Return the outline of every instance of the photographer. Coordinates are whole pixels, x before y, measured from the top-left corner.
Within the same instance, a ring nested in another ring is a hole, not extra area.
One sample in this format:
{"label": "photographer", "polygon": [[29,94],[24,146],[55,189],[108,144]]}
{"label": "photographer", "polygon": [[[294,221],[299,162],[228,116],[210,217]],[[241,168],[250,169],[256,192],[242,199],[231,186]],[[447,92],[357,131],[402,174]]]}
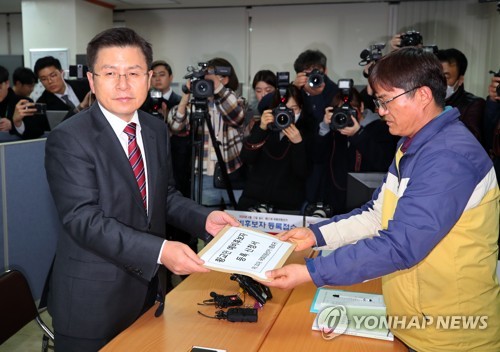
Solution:
{"label": "photographer", "polygon": [[491,157],[496,171],[497,180],[500,181],[500,69],[491,79],[488,89],[489,94],[486,100],[484,119],[484,138],[485,146]]}
{"label": "photographer", "polygon": [[287,106],[287,117],[280,117],[284,110],[279,108],[264,110],[259,122],[254,125],[249,135],[244,141],[241,157],[245,164],[251,166],[243,192],[236,207],[241,210],[266,206],[270,212],[272,207],[275,211],[287,210],[299,211],[305,198],[305,180],[307,173],[307,165],[305,141],[305,136],[309,134],[311,119],[305,118],[302,113],[303,100],[298,88],[290,84],[285,89],[284,99],[278,89],[275,93],[273,107],[279,106],[280,101]]}
{"label": "photographer", "polygon": [[[345,208],[347,185],[347,173],[352,172],[386,172],[394,156],[398,138],[391,135],[386,124],[378,115],[369,109],[365,109],[359,93],[352,85],[347,89],[342,89],[333,99],[331,106],[325,109],[324,118],[320,125],[319,134],[315,144],[315,153],[328,161],[328,168],[322,180],[324,191],[320,201],[331,206],[332,212],[336,214],[350,210]],[[343,106],[350,109],[343,110]]]}
{"label": "photographer", "polygon": [[33,139],[42,136],[44,132],[50,130],[46,114],[35,107],[35,103],[30,99],[16,95],[10,86],[9,79],[9,73],[7,69],[0,65],[0,131],[8,132],[11,134],[16,135],[23,139]]}
{"label": "photographer", "polygon": [[[220,143],[222,154],[231,181],[240,181],[245,177],[241,169],[243,165],[240,156],[242,145],[242,135],[245,116],[244,105],[235,92],[238,88],[239,82],[232,66],[228,61],[222,58],[214,58],[207,63],[207,72],[203,79],[213,81],[214,95],[208,99],[208,111],[217,139],[216,143]],[[194,108],[190,105],[191,93],[191,83],[189,79],[186,84],[187,91],[182,96],[180,103],[171,109],[168,115],[168,123],[173,133],[188,129],[190,121],[189,117]],[[207,129],[205,129],[204,143],[205,157],[203,161],[204,173],[214,175],[216,156],[212,141],[209,137]],[[229,76],[212,73],[219,65],[230,68]]]}
{"label": "photographer", "polygon": [[458,108],[461,114],[460,119],[477,139],[482,143],[482,131],[485,103],[484,99],[466,91],[464,87],[464,77],[468,64],[466,56],[460,51],[453,48],[443,50],[438,50],[437,57],[441,62],[447,82],[446,99],[446,105]]}

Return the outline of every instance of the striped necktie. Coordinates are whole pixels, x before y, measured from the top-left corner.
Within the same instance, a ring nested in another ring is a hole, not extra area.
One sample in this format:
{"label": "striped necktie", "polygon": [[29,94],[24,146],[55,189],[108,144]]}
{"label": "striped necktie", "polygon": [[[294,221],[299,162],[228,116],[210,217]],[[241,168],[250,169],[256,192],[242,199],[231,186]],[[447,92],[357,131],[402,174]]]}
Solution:
{"label": "striped necktie", "polygon": [[144,208],[147,209],[146,188],[146,179],[144,165],[142,156],[141,151],[137,143],[136,136],[136,123],[129,123],[124,130],[128,137],[128,149],[129,161],[131,165],[135,177],[142,197]]}

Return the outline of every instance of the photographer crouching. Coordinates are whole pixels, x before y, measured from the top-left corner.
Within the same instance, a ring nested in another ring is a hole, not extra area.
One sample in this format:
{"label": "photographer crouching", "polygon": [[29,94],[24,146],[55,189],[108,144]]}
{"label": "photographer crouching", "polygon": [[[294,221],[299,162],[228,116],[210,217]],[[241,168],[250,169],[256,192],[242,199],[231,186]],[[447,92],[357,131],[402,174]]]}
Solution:
{"label": "photographer crouching", "polygon": [[295,86],[289,83],[289,72],[277,72],[278,88],[274,94],[273,108],[264,110],[259,122],[254,125],[249,136],[245,138],[241,156],[245,164],[250,166],[247,182],[238,203],[237,209],[264,212],[285,212],[294,211],[298,213],[305,198],[305,182],[308,168],[307,163],[305,138],[309,133],[313,120],[302,115],[303,102],[300,90]]}
{"label": "photographer crouching", "polygon": [[323,197],[320,201],[331,206],[332,214],[337,214],[350,210],[345,208],[347,185],[347,173],[352,172],[386,172],[394,156],[398,138],[391,135],[386,124],[378,115],[369,109],[365,109],[360,94],[354,87],[352,79],[340,79],[339,84],[340,92],[334,97],[331,106],[325,109],[324,120],[320,123],[319,134],[315,141],[315,153],[328,161],[328,171],[322,181]]}

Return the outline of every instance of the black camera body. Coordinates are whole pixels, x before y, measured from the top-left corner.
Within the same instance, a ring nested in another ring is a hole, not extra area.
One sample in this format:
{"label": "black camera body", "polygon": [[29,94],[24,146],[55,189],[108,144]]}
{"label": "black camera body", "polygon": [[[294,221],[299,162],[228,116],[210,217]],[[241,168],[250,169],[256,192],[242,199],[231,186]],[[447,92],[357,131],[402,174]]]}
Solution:
{"label": "black camera body", "polygon": [[187,69],[188,73],[183,77],[186,79],[190,79],[191,83],[190,91],[187,91],[187,87],[183,86],[183,93],[191,93],[195,99],[200,99],[205,100],[214,95],[214,88],[213,81],[205,79],[205,74],[213,74],[225,76],[229,76],[231,73],[231,67],[223,66],[216,66],[214,70],[209,70],[207,62],[198,63],[198,70],[192,66],[188,66]]}
{"label": "black camera body", "polygon": [[[500,70],[499,68],[498,72],[495,72],[491,70],[489,73],[494,75],[494,77],[500,77]],[[496,95],[499,96],[500,96],[500,83],[498,86],[497,84],[496,91]]]}
{"label": "black camera body", "polygon": [[34,114],[46,114],[47,110],[47,105],[44,103],[35,103],[36,113]]}
{"label": "black camera body", "polygon": [[163,98],[162,92],[156,89],[153,89],[149,91],[151,104],[150,106],[151,110],[151,114],[157,117],[161,115],[161,110],[162,96]]}
{"label": "black camera body", "polygon": [[341,92],[343,103],[340,107],[335,107],[333,111],[332,119],[329,127],[333,130],[338,130],[342,129],[346,127],[350,127],[354,126],[354,122],[352,120],[351,115],[357,118],[357,110],[351,106],[352,93],[353,81],[352,79],[340,79],[338,83]]}
{"label": "black camera body", "polygon": [[280,131],[287,128],[294,122],[295,116],[293,110],[286,106],[286,92],[288,87],[290,83],[289,76],[289,72],[277,72],[277,86],[280,96],[280,102],[277,107],[274,108],[272,112],[274,117],[274,122],[268,125],[268,129],[275,131]]}
{"label": "black camera body", "polygon": [[324,74],[318,69],[313,69],[310,73],[305,74],[308,78],[307,84],[312,88],[316,88],[320,86],[324,83]]}
{"label": "black camera body", "polygon": [[423,44],[423,38],[421,34],[417,31],[413,30],[409,31],[408,31],[400,36],[401,40],[399,47],[416,46],[422,44]]}
{"label": "black camera body", "polygon": [[373,44],[372,46],[371,44],[369,48],[363,50],[360,54],[360,58],[362,59],[359,63],[360,66],[364,66],[368,64],[373,61],[377,61],[383,56],[382,51],[385,47],[385,43],[379,43],[377,44]]}

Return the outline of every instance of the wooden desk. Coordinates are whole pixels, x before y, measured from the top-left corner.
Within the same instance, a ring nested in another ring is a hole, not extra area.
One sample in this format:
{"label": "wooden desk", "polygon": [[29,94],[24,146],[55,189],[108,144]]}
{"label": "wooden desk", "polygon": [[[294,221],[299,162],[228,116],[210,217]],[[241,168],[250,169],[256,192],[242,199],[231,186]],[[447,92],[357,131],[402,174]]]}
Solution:
{"label": "wooden desk", "polygon": [[[106,345],[101,351],[169,351],[180,352],[189,351],[193,345],[203,346],[222,349],[233,352],[238,351],[257,351],[260,347],[291,293],[287,291],[274,289],[272,300],[268,301],[259,313],[258,323],[232,323],[227,321],[206,318],[198,314],[198,310],[206,314],[213,316],[216,310],[215,306],[201,306],[197,304],[206,299],[210,299],[210,292],[214,291],[220,294],[233,294],[239,291],[239,286],[235,281],[231,281],[228,274],[213,271],[205,274],[192,274],[166,296],[164,314],[158,318],[154,317],[156,306],[153,307],[141,317],[131,326]],[[286,263],[304,263],[304,257],[310,256],[310,250],[299,252],[294,252]],[[254,300],[247,295],[245,303],[253,305]]]}
{"label": "wooden desk", "polygon": [[[396,338],[393,342],[367,338],[343,335],[330,340],[323,339],[320,332],[311,330],[316,314],[310,312],[310,307],[317,288],[314,284],[310,283],[295,287],[287,302],[264,341],[259,351],[264,352],[287,351],[329,351],[370,352],[374,351],[381,352],[396,351],[407,352],[408,348]],[[377,279],[365,283],[349,286],[339,286],[334,288],[360,292],[377,293],[381,293],[381,280]]]}

